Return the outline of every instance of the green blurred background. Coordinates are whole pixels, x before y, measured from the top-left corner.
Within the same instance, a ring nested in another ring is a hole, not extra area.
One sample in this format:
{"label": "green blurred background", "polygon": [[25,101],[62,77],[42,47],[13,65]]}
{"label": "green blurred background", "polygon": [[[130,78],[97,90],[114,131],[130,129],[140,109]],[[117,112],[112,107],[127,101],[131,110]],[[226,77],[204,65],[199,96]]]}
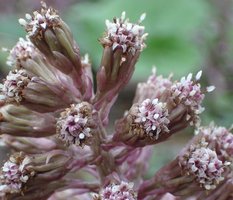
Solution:
{"label": "green blurred background", "polygon": [[[124,110],[128,109],[132,100],[137,82],[145,80],[151,72],[151,67],[155,65],[159,74],[168,75],[173,72],[174,78],[178,78],[191,72],[195,73],[203,69],[203,85],[215,85],[216,89],[214,93],[208,94],[204,103],[206,108],[206,112],[202,116],[204,126],[213,120],[219,125],[225,125],[229,127],[233,121],[233,29],[233,1],[231,0],[160,0],[91,0],[87,1],[63,0],[46,0],[47,4],[51,5],[60,11],[61,16],[71,28],[75,38],[79,45],[82,53],[89,53],[93,66],[95,72],[100,62],[102,52],[102,48],[98,41],[105,29],[105,19],[111,19],[115,16],[120,16],[122,11],[126,11],[128,17],[133,21],[137,21],[142,13],[146,12],[147,16],[143,24],[144,24],[149,35],[147,41],[147,47],[143,52],[137,65],[133,79],[120,96],[113,110],[111,117],[111,125],[113,125],[113,121],[121,116]],[[15,44],[19,37],[25,37],[24,29],[18,24],[18,18],[24,17],[24,13],[30,13],[41,6],[39,0],[9,0],[11,1],[0,0],[0,46],[10,48]],[[186,143],[191,134],[183,133],[167,142],[168,145],[158,145],[155,151],[155,155],[152,162],[151,173],[175,154],[185,142]],[[7,53],[3,52],[0,55],[0,73],[2,77],[6,74],[9,69],[5,64]],[[192,133],[192,130],[185,131]]]}

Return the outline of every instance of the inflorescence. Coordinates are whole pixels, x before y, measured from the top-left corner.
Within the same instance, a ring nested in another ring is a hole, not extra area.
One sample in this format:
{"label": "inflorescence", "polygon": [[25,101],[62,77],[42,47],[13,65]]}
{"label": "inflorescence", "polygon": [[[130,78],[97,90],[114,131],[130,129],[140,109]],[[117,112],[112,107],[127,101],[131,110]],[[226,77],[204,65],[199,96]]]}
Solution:
{"label": "inflorescence", "polygon": [[[19,19],[19,23],[24,27],[27,33],[25,39],[21,38],[9,52],[7,63],[12,68],[0,86],[0,128],[1,140],[12,150],[12,154],[2,167],[0,174],[0,199],[47,199],[51,200],[60,199],[109,200],[166,200],[170,199],[217,200],[222,193],[221,200],[229,200],[233,198],[232,188],[233,184],[232,161],[233,153],[233,136],[230,129],[216,125],[212,123],[208,126],[201,126],[200,114],[204,111],[203,101],[207,93],[214,91],[214,86],[203,87],[200,82],[202,71],[198,72],[194,77],[191,73],[179,80],[173,80],[173,76],[166,77],[158,76],[154,67],[147,81],[138,84],[132,105],[121,118],[116,121],[113,132],[109,135],[106,128],[109,121],[109,114],[120,92],[127,84],[131,78],[141,53],[146,46],[145,42],[147,34],[142,23],[146,15],[142,14],[136,23],[130,22],[124,11],[119,19],[115,17],[112,21],[106,20],[106,29],[104,34],[99,40],[103,48],[103,54],[98,72],[94,78],[88,54],[82,56],[78,47],[67,24],[62,20],[57,11],[42,2],[41,10],[25,15],[25,19]],[[153,146],[164,141],[191,126],[196,130],[193,138],[175,158],[156,172],[153,177],[145,177],[145,173],[150,166],[149,162],[152,155]]]}

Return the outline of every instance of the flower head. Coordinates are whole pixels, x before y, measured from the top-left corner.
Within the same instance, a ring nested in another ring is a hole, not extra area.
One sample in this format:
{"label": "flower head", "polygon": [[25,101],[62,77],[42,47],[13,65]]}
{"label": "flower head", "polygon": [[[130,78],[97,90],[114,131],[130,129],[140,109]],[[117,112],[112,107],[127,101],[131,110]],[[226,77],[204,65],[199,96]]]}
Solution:
{"label": "flower head", "polygon": [[165,91],[170,89],[171,85],[172,85],[171,76],[167,77],[169,78],[164,78],[164,77],[160,75],[161,76],[156,75],[156,68],[153,68],[152,73],[152,75],[148,78],[147,82],[139,83],[136,90],[136,94],[134,100],[135,103],[140,103],[145,99],[149,98],[150,99],[158,98],[160,100],[165,95]]}
{"label": "flower head", "polygon": [[20,20],[19,18],[19,23],[23,26],[24,26],[29,35],[30,36],[34,36],[42,34],[47,27],[50,27],[57,26],[59,23],[60,18],[55,9],[51,8],[47,8],[46,4],[43,2],[41,3],[42,7],[40,12],[36,11],[33,12],[33,16],[29,15],[31,14],[26,14],[25,16],[26,20],[21,18]]}
{"label": "flower head", "polygon": [[199,183],[207,190],[215,189],[217,184],[223,180],[224,178],[223,174],[224,172],[225,165],[222,161],[218,159],[216,152],[206,147],[198,147],[200,148],[195,148],[187,155],[186,156],[184,160],[180,163],[181,165],[188,175],[193,175],[198,182]]}
{"label": "flower head", "polygon": [[132,131],[136,127],[140,127],[146,134],[146,135],[155,140],[157,140],[162,132],[169,132],[167,125],[169,124],[168,116],[168,112],[166,108],[166,104],[158,101],[158,99],[145,99],[137,108],[137,112],[134,118],[132,126]]}
{"label": "flower head", "polygon": [[24,88],[27,86],[31,79],[28,74],[26,70],[21,69],[19,70],[10,71],[2,87],[2,93],[5,97],[7,99],[11,99],[17,102],[20,102],[23,98],[22,93]]}
{"label": "flower head", "polygon": [[91,138],[93,133],[94,123],[92,116],[92,108],[90,104],[86,102],[83,102],[76,105],[72,104],[70,108],[66,109],[66,111],[62,112],[60,117],[57,122],[57,131],[59,135],[59,136],[67,145],[74,144],[81,146],[90,142],[87,138]]}
{"label": "flower head", "polygon": [[114,18],[112,23],[108,20],[106,20],[106,26],[107,28],[106,35],[101,41],[103,45],[112,46],[113,51],[117,48],[122,48],[123,52],[130,51],[134,54],[135,50],[139,50],[141,51],[145,46],[144,42],[145,38],[147,35],[144,31],[145,27],[140,25],[141,21],[145,18],[145,13],[141,16],[138,24],[134,24],[129,22],[128,19],[125,19],[125,12],[123,12],[120,18]]}
{"label": "flower head", "polygon": [[0,191],[2,193],[16,193],[20,192],[23,188],[23,185],[28,181],[30,177],[34,175],[33,172],[28,171],[25,167],[30,161],[28,158],[21,153],[19,153],[11,156],[7,162],[5,162],[2,168],[1,174],[0,178],[2,186],[1,189],[3,191]]}
{"label": "flower head", "polygon": [[100,196],[100,200],[117,200],[115,199],[124,200],[136,200],[136,195],[133,189],[133,184],[122,181],[120,184],[112,184],[106,187],[102,190],[101,189]]}
{"label": "flower head", "polygon": [[181,80],[178,82],[174,83],[172,87],[171,88],[173,97],[178,99],[178,100],[186,105],[191,107],[191,109],[199,109],[196,111],[200,112],[204,111],[203,110],[200,104],[204,98],[204,95],[201,90],[201,85],[195,81],[192,80],[192,74],[190,74],[186,77],[188,78],[182,77]]}
{"label": "flower head", "polygon": [[213,145],[218,153],[222,154],[225,159],[231,161],[233,156],[233,135],[229,130],[224,127],[219,126],[214,126],[214,124],[209,125],[211,126],[206,127],[202,127],[198,129],[198,133],[202,133],[206,140]]}
{"label": "flower head", "polygon": [[22,38],[19,38],[19,40],[14,47],[10,50],[10,54],[7,59],[7,64],[10,66],[14,66],[18,68],[22,67],[21,66],[21,61],[25,61],[26,59],[31,58],[32,55],[36,49],[34,45],[32,44],[28,38],[26,40]]}
{"label": "flower head", "polygon": [[[195,78],[195,80],[192,80],[192,76],[191,72],[187,77],[182,77],[180,81],[174,83],[171,87],[171,95],[174,100],[177,104],[182,104],[188,108],[188,113],[186,117],[190,122],[191,125],[199,123],[199,117],[198,115],[204,111],[204,109],[201,105],[202,102],[204,98],[204,93],[201,89],[201,85],[198,82],[201,76],[202,72],[200,72],[202,71],[198,72]],[[205,91],[210,92],[208,89]]]}

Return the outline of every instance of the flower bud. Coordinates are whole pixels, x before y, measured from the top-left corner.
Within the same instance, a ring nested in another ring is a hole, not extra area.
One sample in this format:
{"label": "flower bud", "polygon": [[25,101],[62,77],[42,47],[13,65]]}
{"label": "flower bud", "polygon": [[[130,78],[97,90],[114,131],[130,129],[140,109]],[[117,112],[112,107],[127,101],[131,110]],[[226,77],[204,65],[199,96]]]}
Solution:
{"label": "flower bud", "polygon": [[207,127],[199,127],[196,132],[198,134],[202,135],[206,142],[208,142],[210,147],[216,150],[216,151],[223,161],[232,161],[233,157],[233,136],[229,129],[224,128],[226,127],[216,126],[212,123]]}
{"label": "flower bud", "polygon": [[37,137],[41,137],[48,136],[55,134],[56,130],[55,123],[56,123],[55,119],[53,115],[49,113],[40,113],[30,110],[23,106],[9,105],[4,106],[0,108],[0,134],[7,134],[15,136]]}
{"label": "flower bud", "polygon": [[[32,42],[51,62],[54,66],[59,68],[62,72],[66,74],[71,74],[75,70],[77,74],[82,75],[82,71],[81,60],[79,53],[79,49],[74,41],[71,33],[68,26],[64,23],[58,14],[56,10],[50,7],[48,8],[45,2],[41,2],[41,11],[34,11],[32,16],[27,13],[26,20],[22,19],[18,20],[20,24],[25,27],[25,29],[28,33],[29,37]],[[70,63],[66,65],[60,65],[66,63]]]}
{"label": "flower bud", "polygon": [[42,138],[24,137],[17,137],[9,135],[4,135],[6,134],[2,135],[1,134],[1,138],[6,145],[19,152],[23,152],[27,154],[34,154],[43,152],[47,152],[56,149],[62,149],[63,147],[63,145],[60,141],[60,144],[58,140],[56,137]]}
{"label": "flower bud", "polygon": [[[30,14],[26,14],[25,17],[27,19],[19,19],[19,23],[23,26],[24,26],[30,37],[34,37],[43,38],[44,36],[44,34],[47,29],[51,31],[51,29],[55,28],[55,27],[60,25],[61,21],[59,20],[61,20],[57,12],[57,11],[50,7],[51,8],[47,8],[47,4],[46,6],[45,2],[41,2],[41,5],[42,7],[40,11],[34,11],[32,17]],[[50,42],[54,42],[50,45],[53,46],[53,50],[56,46],[59,47],[59,44],[56,44],[56,41],[52,41]]]}
{"label": "flower bud", "polygon": [[49,83],[54,82],[57,80],[55,75],[56,71],[54,67],[49,64],[47,60],[45,58],[28,38],[24,39],[23,38],[19,38],[19,40],[10,52],[7,63],[12,67],[16,67],[18,70],[23,68],[25,70],[34,76],[40,77],[40,78]]}
{"label": "flower bud", "polygon": [[125,13],[123,12],[121,18],[114,18],[112,23],[107,19],[106,22],[107,29],[105,35],[100,40],[100,41],[104,48],[102,59],[99,72],[97,74],[97,94],[95,100],[95,108],[99,110],[104,104],[104,102],[110,103],[116,97],[121,89],[127,84],[131,77],[134,71],[134,67],[141,52],[145,46],[144,40],[147,34],[144,34],[144,26],[140,25],[141,21],[134,24],[129,22],[128,19],[125,19]]}
{"label": "flower bud", "polygon": [[64,107],[70,103],[70,98],[64,98],[63,96],[59,96],[50,89],[44,81],[36,77],[29,73],[23,69],[15,70],[10,72],[6,78],[2,87],[1,92],[3,99],[6,103],[13,102],[20,103],[25,106],[33,110],[41,112],[47,112],[54,111],[60,109]]}
{"label": "flower bud", "polygon": [[5,187],[0,188],[0,192],[4,194],[9,198],[6,199],[21,199],[23,193],[25,200],[34,195],[37,198],[41,196],[37,193],[42,192],[36,189],[44,187],[44,184],[48,184],[46,188],[43,195],[49,195],[56,189],[65,185],[62,181],[58,182],[54,182],[62,177],[70,170],[69,165],[72,160],[69,152],[60,150],[52,151],[42,154],[35,154],[31,156],[21,153],[15,154],[5,163],[2,169],[2,175],[1,179]]}
{"label": "flower bud", "polygon": [[39,77],[43,80],[49,83],[57,82],[58,81],[55,75],[57,73],[55,68],[50,64],[48,62],[45,58],[38,50],[34,45],[28,38],[24,39],[23,38],[19,38],[19,40],[10,52],[7,63],[11,66],[16,68],[18,69],[23,69],[28,71],[26,72],[35,76]]}
{"label": "flower bud", "polygon": [[21,102],[21,104],[33,110],[40,112],[49,112],[59,110],[66,107],[68,105],[74,100],[72,96],[67,96],[70,94],[66,94],[70,92],[64,92],[63,94],[63,89],[58,89],[58,85],[56,86],[49,85],[45,82],[37,77],[33,77],[25,89],[24,88],[23,95],[24,101]]}
{"label": "flower bud", "polygon": [[[105,34],[107,34],[102,38],[101,42],[104,47],[107,46],[111,46],[113,51],[119,48],[121,48],[124,54],[126,52],[132,52],[130,53],[134,54],[136,50],[140,50],[140,51],[145,47],[144,40],[147,35],[144,32],[145,27],[139,24],[143,21],[141,20],[137,23],[136,24],[130,23],[128,19],[125,19],[125,12],[122,12],[122,14],[120,18],[114,18],[112,23],[108,20],[106,20],[106,24],[107,30]],[[145,14],[142,15],[145,16]]]}

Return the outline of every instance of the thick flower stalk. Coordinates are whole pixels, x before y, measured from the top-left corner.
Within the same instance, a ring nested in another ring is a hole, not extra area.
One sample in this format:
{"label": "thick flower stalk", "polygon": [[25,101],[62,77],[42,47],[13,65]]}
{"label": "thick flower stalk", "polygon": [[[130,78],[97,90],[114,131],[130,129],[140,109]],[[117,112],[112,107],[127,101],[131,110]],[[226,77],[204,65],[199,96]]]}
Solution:
{"label": "thick flower stalk", "polygon": [[150,166],[149,163],[149,161],[151,157],[153,152],[153,148],[150,146],[149,146],[142,148],[138,148],[131,150],[131,152],[126,154],[123,152],[122,152],[118,155],[116,155],[115,159],[116,161],[123,173],[126,178],[134,183],[135,186],[137,186],[141,183],[143,182],[143,178],[145,175]]}

